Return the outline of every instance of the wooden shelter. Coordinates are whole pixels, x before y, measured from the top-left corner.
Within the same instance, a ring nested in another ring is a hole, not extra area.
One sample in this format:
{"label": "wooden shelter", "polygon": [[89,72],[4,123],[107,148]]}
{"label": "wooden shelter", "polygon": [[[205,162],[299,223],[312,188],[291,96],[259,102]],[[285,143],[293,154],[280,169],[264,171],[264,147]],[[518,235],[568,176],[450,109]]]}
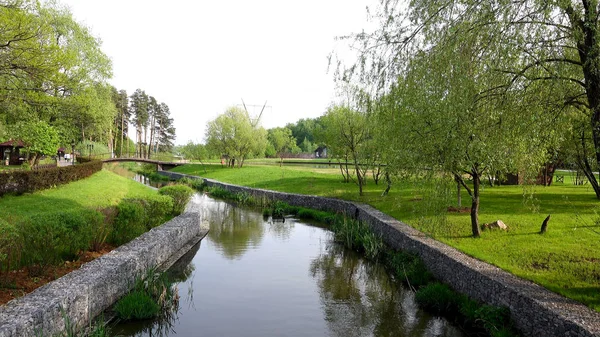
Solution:
{"label": "wooden shelter", "polygon": [[25,147],[24,143],[20,140],[9,140],[0,144],[0,153],[2,156],[2,165],[21,165],[24,159],[21,158],[20,149]]}

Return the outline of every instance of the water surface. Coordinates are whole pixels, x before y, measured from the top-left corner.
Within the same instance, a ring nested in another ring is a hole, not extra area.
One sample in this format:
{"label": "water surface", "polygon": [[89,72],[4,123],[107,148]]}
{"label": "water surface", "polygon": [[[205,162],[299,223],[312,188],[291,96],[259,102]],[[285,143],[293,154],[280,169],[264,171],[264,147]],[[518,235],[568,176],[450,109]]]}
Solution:
{"label": "water surface", "polygon": [[443,319],[432,317],[418,309],[412,293],[390,278],[379,264],[369,262],[332,241],[332,234],[326,229],[289,218],[284,222],[273,222],[263,218],[261,213],[199,195],[197,200],[203,204],[203,216],[210,221],[210,231],[207,237],[170,270],[179,282],[177,286],[180,298],[179,309],[171,318],[158,321],[121,325],[114,328],[113,333],[125,336],[255,336],[439,336],[460,337],[462,333]]}

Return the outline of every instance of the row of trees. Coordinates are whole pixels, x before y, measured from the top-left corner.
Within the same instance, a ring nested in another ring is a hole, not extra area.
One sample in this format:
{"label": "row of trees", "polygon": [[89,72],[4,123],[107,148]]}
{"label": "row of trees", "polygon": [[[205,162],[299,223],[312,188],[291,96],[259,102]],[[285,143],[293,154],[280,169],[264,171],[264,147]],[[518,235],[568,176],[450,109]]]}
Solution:
{"label": "row of trees", "polygon": [[[471,228],[474,236],[479,236],[478,214],[481,179],[488,176],[495,177],[510,173],[537,175],[541,167],[550,163],[572,163],[586,175],[596,194],[600,199],[600,188],[593,172],[600,166],[600,43],[598,39],[598,1],[558,1],[542,2],[530,0],[506,1],[413,1],[408,5],[396,0],[385,0],[372,15],[378,22],[378,29],[349,37],[360,53],[356,63],[346,67],[338,63],[337,79],[351,99],[327,112],[325,119],[336,120],[340,128],[336,134],[344,148],[335,152],[355,161],[376,160],[386,164],[387,173],[418,172],[429,170],[453,180],[471,196]],[[357,165],[355,176],[360,185],[361,175]]]}
{"label": "row of trees", "polygon": [[35,164],[42,155],[55,155],[58,147],[70,148],[71,141],[79,143],[85,141],[106,144],[111,152],[120,151],[127,135],[127,121],[131,116],[136,129],[143,133],[135,142],[148,144],[148,153],[150,146],[160,150],[171,148],[175,132],[167,106],[140,92],[128,106],[126,93],[107,84],[107,80],[112,76],[112,66],[109,58],[102,52],[100,40],[91,35],[86,27],[76,22],[69,11],[54,1],[9,0],[0,2],[0,140],[19,139],[25,143],[31,165]]}
{"label": "row of trees", "polygon": [[[146,158],[151,158],[151,153],[171,151],[174,145],[175,135],[174,119],[170,117],[170,110],[167,104],[158,101],[152,96],[146,94],[145,91],[138,88],[131,96],[127,96],[127,92],[124,90],[117,91],[113,89],[113,102],[116,108],[117,113],[114,119],[114,127],[118,136],[113,141],[113,148],[115,153],[119,156],[134,150],[139,157]],[[136,136],[135,141],[136,145],[135,150],[129,148],[129,144],[125,140],[127,139],[129,130],[129,123],[132,123],[135,130]]]}
{"label": "row of trees", "polygon": [[252,157],[275,157],[280,158],[280,164],[286,156],[303,153],[312,155],[318,142],[315,138],[315,130],[314,125],[320,125],[320,119],[302,119],[295,124],[289,124],[284,127],[278,127],[266,130],[259,125],[259,121],[251,117],[246,110],[236,107],[230,107],[223,113],[207,124],[206,139],[206,145],[190,142],[181,148],[182,154],[189,159],[201,161],[209,157],[226,158],[228,166],[235,166],[242,167],[245,159]]}

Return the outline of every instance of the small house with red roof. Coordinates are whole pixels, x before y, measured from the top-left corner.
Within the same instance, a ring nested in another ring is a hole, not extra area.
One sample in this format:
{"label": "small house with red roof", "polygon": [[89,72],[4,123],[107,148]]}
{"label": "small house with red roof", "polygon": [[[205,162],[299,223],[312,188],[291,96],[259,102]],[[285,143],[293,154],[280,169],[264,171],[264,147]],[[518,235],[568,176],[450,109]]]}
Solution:
{"label": "small house with red roof", "polygon": [[0,154],[2,157],[2,165],[20,165],[23,161],[20,154],[20,149],[25,147],[24,143],[20,140],[9,140],[0,144]]}

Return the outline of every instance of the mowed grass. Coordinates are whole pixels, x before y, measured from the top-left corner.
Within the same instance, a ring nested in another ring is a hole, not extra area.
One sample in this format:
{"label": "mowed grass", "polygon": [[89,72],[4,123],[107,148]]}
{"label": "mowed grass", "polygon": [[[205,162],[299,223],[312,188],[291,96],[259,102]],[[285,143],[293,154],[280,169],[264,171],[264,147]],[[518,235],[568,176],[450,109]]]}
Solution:
{"label": "mowed grass", "polygon": [[[370,179],[362,197],[358,196],[358,187],[352,183],[343,183],[338,168],[282,167],[267,165],[247,165],[240,169],[223,168],[219,165],[206,165],[206,173],[201,165],[190,164],[176,168],[172,171],[210,178],[224,182],[258,188],[338,198],[366,203],[472,256],[495,265],[516,275],[533,281],[551,290],[581,302],[600,312],[600,204],[589,185],[576,186],[572,184],[572,175],[564,172],[558,174],[565,176],[564,183],[553,183],[550,187],[536,186],[484,186],[481,196],[480,224],[501,220],[509,226],[509,232],[485,231],[479,239],[471,238],[469,213],[448,213],[445,208],[456,203],[455,191],[451,186],[437,186],[430,181],[407,181],[395,182],[388,196],[382,197],[381,193],[385,187],[383,182],[376,186]],[[551,214],[547,234],[539,235],[542,221]],[[462,198],[464,206],[470,206],[470,198],[463,189]]]}
{"label": "mowed grass", "polygon": [[122,198],[136,197],[153,194],[158,192],[146,186],[106,170],[103,170],[87,178],[54,188],[19,196],[6,196],[0,197],[0,209],[2,213],[13,218],[18,218],[35,213],[57,212],[76,209],[89,208],[98,209],[117,204]]}

